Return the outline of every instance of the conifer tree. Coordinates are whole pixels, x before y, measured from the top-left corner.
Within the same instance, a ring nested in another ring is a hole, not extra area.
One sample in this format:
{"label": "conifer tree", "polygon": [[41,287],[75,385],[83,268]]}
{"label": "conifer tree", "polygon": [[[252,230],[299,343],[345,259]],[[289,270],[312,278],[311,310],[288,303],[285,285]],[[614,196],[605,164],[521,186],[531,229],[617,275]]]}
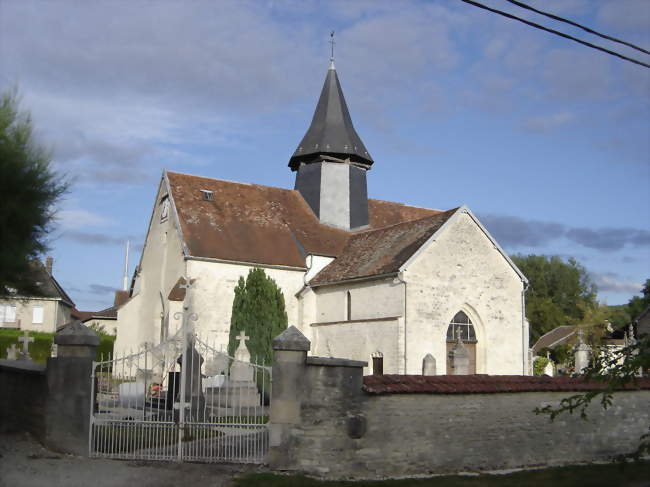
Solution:
{"label": "conifer tree", "polygon": [[238,345],[237,335],[243,330],[250,339],[247,344],[252,360],[268,365],[272,363],[272,340],[286,329],[288,323],[283,294],[273,279],[268,277],[262,268],[252,268],[245,280],[241,275],[235,290],[235,296],[233,302],[228,350],[228,354],[233,356]]}

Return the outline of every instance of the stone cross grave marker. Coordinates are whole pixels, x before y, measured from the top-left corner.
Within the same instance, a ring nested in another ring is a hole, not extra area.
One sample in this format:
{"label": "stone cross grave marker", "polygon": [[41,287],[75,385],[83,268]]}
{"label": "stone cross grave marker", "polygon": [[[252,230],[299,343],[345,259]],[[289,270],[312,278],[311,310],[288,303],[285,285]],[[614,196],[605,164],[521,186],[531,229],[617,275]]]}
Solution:
{"label": "stone cross grave marker", "polygon": [[26,360],[30,360],[31,358],[29,355],[29,343],[34,342],[34,338],[29,336],[28,332],[25,330],[23,336],[18,338],[18,342],[22,342],[23,346],[19,359]]}
{"label": "stone cross grave marker", "polygon": [[243,329],[236,338],[240,342],[234,356],[234,360],[230,370],[230,379],[233,381],[253,381],[254,371],[250,364],[250,354],[245,342],[251,338],[246,335]]}
{"label": "stone cross grave marker", "polygon": [[7,360],[16,360],[18,351],[16,347],[16,344],[12,344],[11,347],[7,347],[6,349],[7,353]]}

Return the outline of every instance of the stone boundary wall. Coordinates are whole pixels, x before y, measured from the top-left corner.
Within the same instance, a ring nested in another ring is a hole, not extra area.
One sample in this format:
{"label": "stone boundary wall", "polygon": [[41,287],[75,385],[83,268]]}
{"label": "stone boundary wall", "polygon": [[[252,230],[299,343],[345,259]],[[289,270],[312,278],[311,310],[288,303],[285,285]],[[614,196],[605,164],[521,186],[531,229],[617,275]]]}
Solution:
{"label": "stone boundary wall", "polygon": [[45,418],[47,391],[47,382],[44,365],[34,363],[30,361],[15,360],[0,360],[0,432],[28,432],[37,438],[43,439],[46,431]]}
{"label": "stone boundary wall", "polygon": [[[304,343],[291,328],[290,346],[283,349],[282,334],[275,342],[274,383],[270,420],[270,449],[267,460],[272,468],[300,471],[328,478],[371,478],[402,477],[470,471],[483,471],[607,460],[615,455],[635,451],[642,434],[647,433],[650,426],[650,389],[616,392],[613,405],[606,411],[596,403],[589,408],[589,421],[580,420],[579,415],[563,415],[552,422],[545,416],[537,416],[532,411],[537,407],[553,404],[574,393],[569,390],[548,390],[513,392],[459,392],[458,383],[454,393],[427,392],[371,393],[364,391],[362,369],[364,362],[306,356],[309,342]],[[484,382],[505,382],[508,378],[482,376]],[[459,375],[454,381],[463,381]],[[481,376],[464,376],[469,379]]]}
{"label": "stone boundary wall", "polygon": [[10,360],[0,360],[0,432],[29,432],[46,445],[58,451],[80,455],[88,455],[89,422],[91,402],[91,381],[92,365],[99,339],[93,331],[78,321],[64,327],[55,335],[54,340],[58,347],[58,357],[48,358],[47,365],[38,364],[28,359]]}

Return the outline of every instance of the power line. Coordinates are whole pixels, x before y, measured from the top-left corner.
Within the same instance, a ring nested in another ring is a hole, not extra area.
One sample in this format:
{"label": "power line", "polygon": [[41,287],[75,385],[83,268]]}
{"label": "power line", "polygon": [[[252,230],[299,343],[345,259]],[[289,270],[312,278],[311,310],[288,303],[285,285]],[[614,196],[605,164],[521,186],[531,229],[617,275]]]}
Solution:
{"label": "power line", "polygon": [[625,45],[642,52],[646,54],[650,54],[650,51],[623,40],[604,34],[598,32],[590,28],[565,18],[546,12],[537,9],[531,6],[517,0],[505,0],[511,3],[522,8],[530,10],[534,12],[564,23],[577,27],[587,32],[608,40]]}
{"label": "power line", "polygon": [[493,12],[511,19],[519,21],[533,27],[559,36],[576,42],[586,46],[606,53],[647,68],[650,68],[650,64],[645,63],[610,50],[579,39],[564,33],[524,19],[500,10],[492,8],[472,0],[459,0],[461,1],[480,8]]}

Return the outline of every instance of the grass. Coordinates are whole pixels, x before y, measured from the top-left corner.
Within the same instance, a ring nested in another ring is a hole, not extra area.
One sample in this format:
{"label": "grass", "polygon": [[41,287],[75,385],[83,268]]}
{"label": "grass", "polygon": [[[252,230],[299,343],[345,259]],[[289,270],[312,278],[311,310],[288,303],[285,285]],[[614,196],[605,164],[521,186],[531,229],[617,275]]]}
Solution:
{"label": "grass", "polygon": [[[51,333],[28,331],[29,336],[34,338],[34,342],[29,343],[29,353],[33,361],[39,363],[46,363],[47,359],[50,355],[54,334]],[[22,343],[18,342],[18,338],[23,335],[24,331],[16,329],[0,329],[0,360],[7,357],[7,348],[14,344],[18,350],[22,350]],[[115,336],[102,334],[100,337],[100,343],[97,349],[96,360],[100,360],[101,354],[105,357],[112,353]]]}
{"label": "grass", "polygon": [[443,476],[424,479],[410,479],[379,481],[324,481],[301,476],[264,473],[247,474],[235,479],[234,486],[243,487],[263,486],[268,487],[427,487],[594,487],[642,487],[650,485],[650,462],[622,465],[616,464],[561,467],[519,472],[501,475],[455,476]]}

